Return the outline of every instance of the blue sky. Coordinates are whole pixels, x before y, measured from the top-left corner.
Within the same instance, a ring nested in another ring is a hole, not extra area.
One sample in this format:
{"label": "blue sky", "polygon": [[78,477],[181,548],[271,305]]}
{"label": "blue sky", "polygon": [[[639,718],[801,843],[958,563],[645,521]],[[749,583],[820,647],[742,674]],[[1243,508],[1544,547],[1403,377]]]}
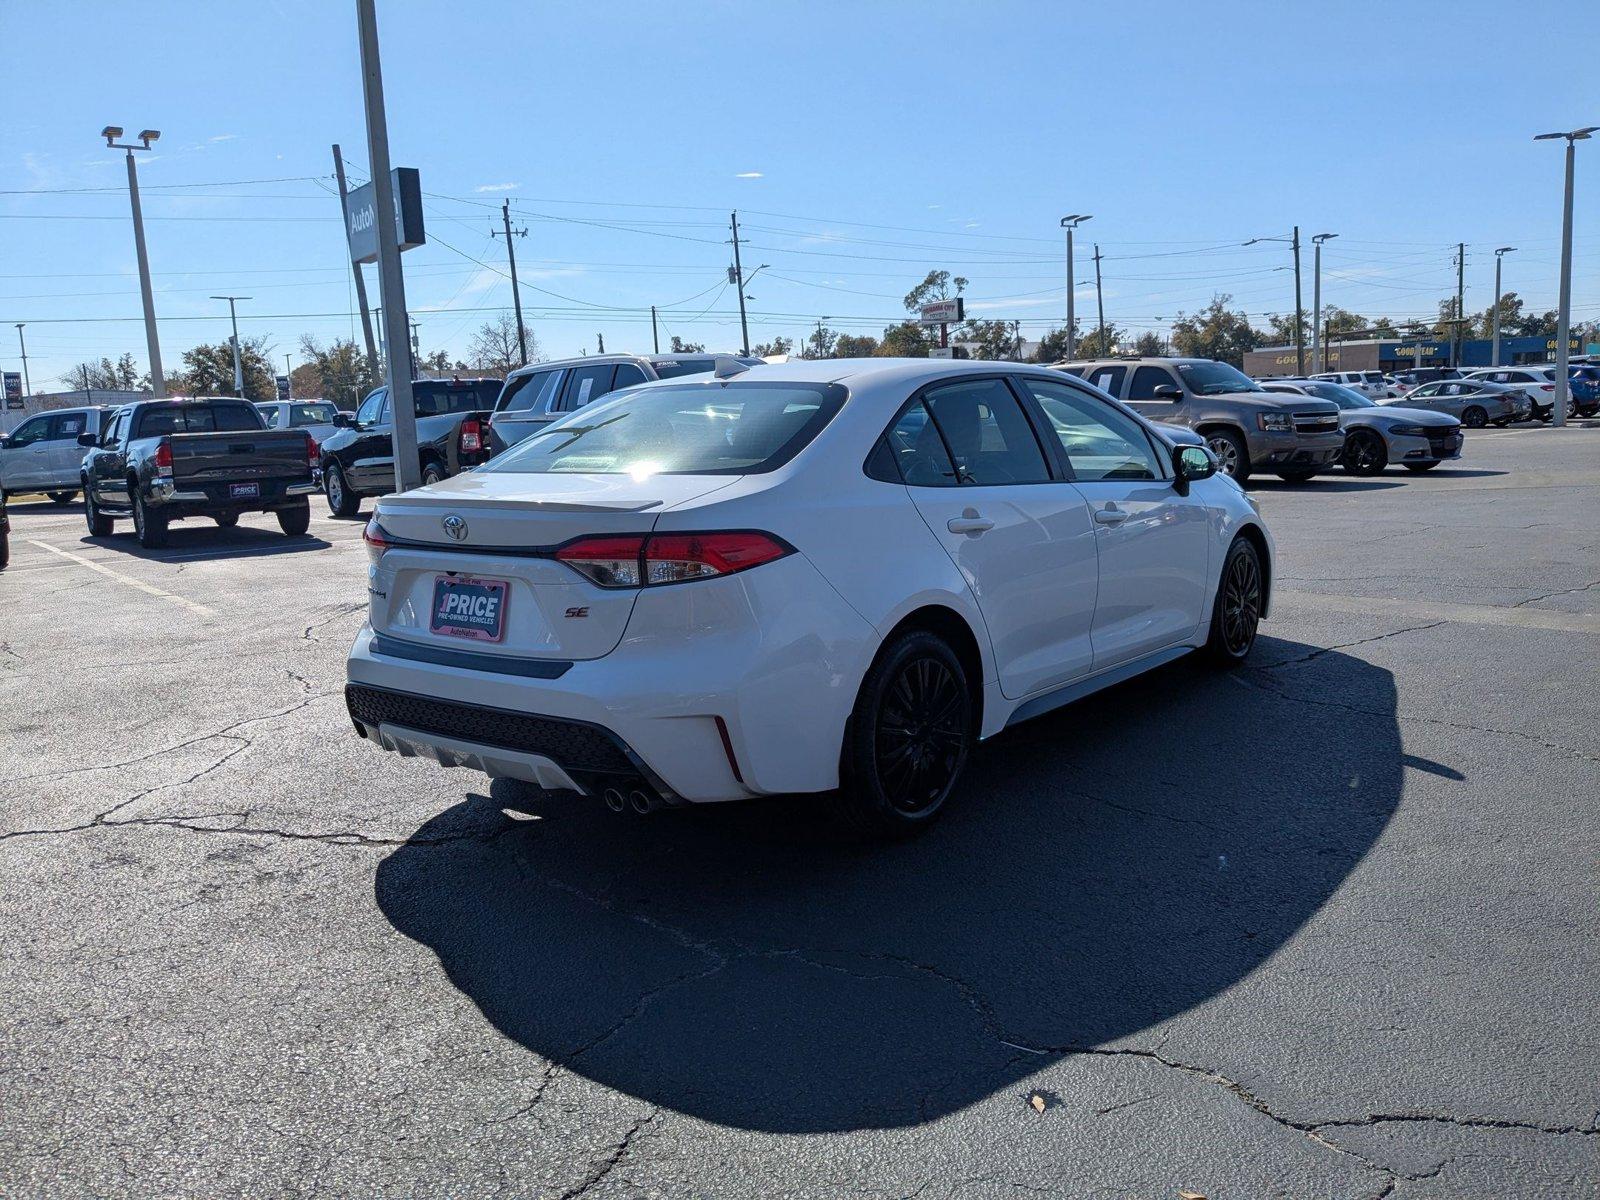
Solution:
{"label": "blue sky", "polygon": [[[661,305],[663,331],[722,348],[738,345],[737,299],[726,283],[728,211],[741,210],[746,270],[770,264],[750,285],[752,341],[801,334],[821,316],[837,329],[876,333],[901,314],[899,297],[931,267],[968,276],[971,315],[1017,319],[1035,336],[1064,314],[1061,214],[1094,213],[1079,235],[1079,319],[1093,314],[1091,244],[1103,247],[1107,319],[1132,330],[1158,327],[1223,291],[1252,316],[1293,308],[1286,245],[1238,246],[1249,237],[1337,231],[1324,259],[1324,300],[1371,315],[1424,315],[1454,287],[1453,244],[1466,240],[1468,309],[1490,303],[1494,247],[1510,244],[1505,283],[1541,311],[1556,304],[1562,152],[1532,134],[1600,122],[1593,47],[1600,42],[1600,6],[1535,2],[1522,5],[1057,4],[996,2],[440,4],[378,0],[393,162],[421,169],[431,243],[405,255],[408,295],[424,349],[463,355],[475,326],[510,304],[503,242],[488,235],[505,196],[528,233],[517,245],[525,308],[545,356],[649,347],[648,305]],[[145,353],[122,163],[95,135],[107,123],[163,131],[140,165],[164,359],[174,368],[187,346],[226,337],[226,308],[211,293],[242,293],[241,329],[294,352],[302,333],[348,337],[355,325],[328,148],[340,141],[358,174],[367,162],[353,4],[288,0],[223,4],[8,4],[0,15],[9,114],[0,135],[0,366],[17,369],[12,323],[26,320],[32,380],[41,391],[80,358]],[[1600,140],[1579,147],[1574,317],[1600,317]]]}

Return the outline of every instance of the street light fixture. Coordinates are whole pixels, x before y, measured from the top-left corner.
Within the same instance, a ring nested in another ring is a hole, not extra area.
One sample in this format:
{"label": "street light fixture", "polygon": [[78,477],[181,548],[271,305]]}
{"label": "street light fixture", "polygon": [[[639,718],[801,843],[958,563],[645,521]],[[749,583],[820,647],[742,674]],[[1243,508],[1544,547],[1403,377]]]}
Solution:
{"label": "street light fixture", "polygon": [[1293,252],[1295,279],[1295,339],[1297,374],[1301,376],[1305,375],[1304,328],[1300,264],[1300,232],[1297,224],[1290,237],[1274,236],[1253,238],[1240,245],[1247,246],[1265,242],[1283,242],[1291,244]]}
{"label": "street light fixture", "polygon": [[1492,310],[1492,346],[1491,365],[1498,367],[1500,362],[1501,281],[1502,259],[1504,254],[1512,252],[1517,248],[1508,246],[1498,248],[1494,251],[1495,257],[1495,273],[1494,300]]}
{"label": "street light fixture", "polygon": [[1566,143],[1562,246],[1556,354],[1556,388],[1552,416],[1553,426],[1565,426],[1570,391],[1568,342],[1570,333],[1571,276],[1575,141],[1589,139],[1600,127],[1592,126],[1563,133],[1559,132],[1536,135],[1535,140],[1565,139]]}
{"label": "street light fixture", "polygon": [[1066,359],[1070,361],[1075,357],[1075,300],[1073,238],[1074,231],[1079,224],[1092,218],[1092,214],[1073,214],[1060,218],[1060,226],[1066,230],[1066,279],[1067,283],[1066,310]]}
{"label": "street light fixture", "polygon": [[134,155],[135,150],[151,150],[151,143],[160,137],[160,131],[148,129],[141,131],[138,145],[120,142],[124,132],[122,127],[109,125],[100,132],[108,147],[125,151],[127,175],[146,332],[152,390],[155,398],[165,398],[166,390],[161,361],[148,259],[145,240]]}

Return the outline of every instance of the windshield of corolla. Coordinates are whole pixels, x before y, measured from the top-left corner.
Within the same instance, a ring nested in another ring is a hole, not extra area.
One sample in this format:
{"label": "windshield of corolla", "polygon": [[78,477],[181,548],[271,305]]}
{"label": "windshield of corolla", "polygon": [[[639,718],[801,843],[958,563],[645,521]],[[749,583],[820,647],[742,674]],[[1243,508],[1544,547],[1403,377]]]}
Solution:
{"label": "windshield of corolla", "polygon": [[641,388],[618,392],[513,447],[479,470],[519,473],[580,473],[627,474],[640,479],[659,474],[749,474],[774,470],[803,449],[839,410],[847,393],[837,385],[753,381]]}
{"label": "windshield of corolla", "polygon": [[1210,395],[1234,392],[1260,392],[1264,390],[1254,381],[1232,366],[1218,362],[1177,363],[1180,374],[1189,389],[1196,395]]}
{"label": "windshield of corolla", "polygon": [[1339,384],[1318,381],[1304,385],[1313,396],[1331,401],[1343,409],[1376,407],[1375,402],[1352,388]]}

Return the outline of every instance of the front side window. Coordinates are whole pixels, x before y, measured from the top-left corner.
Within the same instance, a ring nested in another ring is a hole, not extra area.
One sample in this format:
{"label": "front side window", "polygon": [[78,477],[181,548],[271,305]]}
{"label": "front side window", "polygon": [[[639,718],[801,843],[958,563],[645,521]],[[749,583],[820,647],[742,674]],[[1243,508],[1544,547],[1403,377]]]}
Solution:
{"label": "front side window", "polygon": [[1202,396],[1239,392],[1261,392],[1260,386],[1236,368],[1224,363],[1209,361],[1178,363],[1178,371],[1192,393]]}
{"label": "front side window", "polygon": [[1110,480],[1156,480],[1164,476],[1143,428],[1126,414],[1068,387],[1029,378],[1022,381],[1038,402],[1068,458],[1075,480],[1082,482]]}
{"label": "front side window", "polygon": [[9,437],[12,447],[23,447],[45,440],[48,436],[50,417],[40,415],[25,422]]}
{"label": "front side window", "polygon": [[1145,365],[1135,369],[1131,380],[1127,400],[1155,400],[1161,398],[1156,396],[1155,389],[1164,385],[1175,386],[1175,381],[1168,371],[1163,368]]}
{"label": "front side window", "polygon": [[357,422],[363,425],[369,425],[377,423],[381,414],[386,393],[386,389],[378,389],[368,396],[363,402],[357,412],[356,417]]}
{"label": "front side window", "polygon": [[771,471],[787,462],[809,444],[845,402],[846,391],[837,385],[735,381],[719,385],[689,384],[619,393],[513,446],[478,470],[533,474],[558,473],[627,474],[641,480],[657,474],[741,475]]}
{"label": "front side window", "polygon": [[1050,478],[1044,455],[1020,406],[1002,380],[976,380],[937,385],[926,392],[925,401],[942,435],[961,483],[982,486],[1045,482]]}

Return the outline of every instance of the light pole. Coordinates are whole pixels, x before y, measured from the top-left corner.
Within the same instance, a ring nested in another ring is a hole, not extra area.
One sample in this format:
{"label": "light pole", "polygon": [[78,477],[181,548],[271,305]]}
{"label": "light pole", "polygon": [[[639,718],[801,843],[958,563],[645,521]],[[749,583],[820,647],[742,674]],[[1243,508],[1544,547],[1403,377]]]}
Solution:
{"label": "light pole", "polygon": [[18,331],[22,362],[25,397],[31,395],[31,385],[28,374],[26,346],[23,332],[25,323],[17,323],[15,327]]}
{"label": "light pole", "polygon": [[1314,283],[1312,341],[1312,351],[1313,373],[1324,371],[1324,351],[1321,334],[1322,312],[1320,291],[1321,255],[1323,243],[1339,236],[1333,233],[1321,233],[1313,236],[1314,252]]}
{"label": "light pole", "polygon": [[1092,214],[1074,214],[1060,218],[1060,226],[1066,230],[1066,282],[1067,286],[1066,307],[1066,358],[1070,361],[1075,357],[1075,298],[1073,238],[1074,230],[1079,224],[1092,218]]}
{"label": "light pole", "polygon": [[288,394],[287,398],[293,400],[292,371],[292,354],[288,352],[285,353],[286,369],[285,379]]}
{"label": "light pole", "polygon": [[109,125],[100,132],[109,147],[126,150],[126,164],[137,261],[139,270],[153,396],[158,399],[167,396],[158,338],[134,155],[135,150],[149,150],[160,135],[159,131],[147,129],[139,133],[140,145],[120,143],[117,139],[123,137],[123,128]]}
{"label": "light pole", "polygon": [[1498,367],[1500,363],[1500,343],[1502,259],[1504,254],[1515,251],[1515,247],[1503,247],[1495,249],[1495,277],[1493,307],[1491,311],[1492,335],[1492,344],[1491,365]]}
{"label": "light pole", "polygon": [[232,352],[234,372],[234,383],[235,395],[242,398],[244,394],[244,379],[237,327],[236,308],[236,301],[252,299],[247,296],[213,295],[210,299],[227,301],[229,305],[232,330]]}
{"label": "light pole", "polygon": [[1240,245],[1247,246],[1270,241],[1288,243],[1292,245],[1295,279],[1295,341],[1297,368],[1297,375],[1304,376],[1305,370],[1303,305],[1302,307],[1299,226],[1293,228],[1292,237],[1260,237],[1251,239]]}
{"label": "light pole", "polygon": [[1537,135],[1534,140],[1566,139],[1565,175],[1559,305],[1556,338],[1556,389],[1552,417],[1553,426],[1564,426],[1570,391],[1568,342],[1570,334],[1571,273],[1575,144],[1579,140],[1588,140],[1600,127],[1595,125],[1564,133],[1557,132]]}

